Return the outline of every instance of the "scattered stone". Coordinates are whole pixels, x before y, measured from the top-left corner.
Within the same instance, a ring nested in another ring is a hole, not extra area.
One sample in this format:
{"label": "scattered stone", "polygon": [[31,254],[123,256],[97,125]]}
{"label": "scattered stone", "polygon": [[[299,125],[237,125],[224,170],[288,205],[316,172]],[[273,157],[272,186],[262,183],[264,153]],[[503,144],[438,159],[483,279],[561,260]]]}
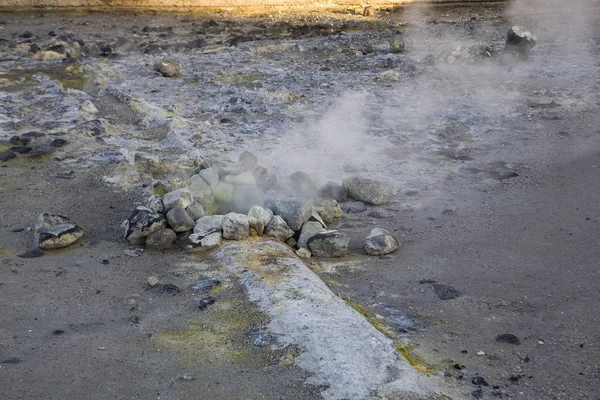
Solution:
{"label": "scattered stone", "polygon": [[341,185],[333,181],[329,181],[321,188],[319,193],[321,197],[326,198],[333,199],[339,202],[343,202],[343,201],[347,200],[347,192],[345,188]]}
{"label": "scattered stone", "polygon": [[237,212],[243,213],[247,213],[253,205],[262,205],[264,201],[264,194],[262,190],[258,187],[254,185],[240,185],[235,188],[232,198],[232,202],[233,210]]}
{"label": "scattered stone", "polygon": [[195,221],[188,214],[184,208],[177,206],[168,211],[166,215],[169,226],[176,232],[186,232],[194,229],[195,225]]}
{"label": "scattered stone", "polygon": [[4,162],[17,157],[17,155],[11,151],[4,151],[0,152],[0,161],[2,161]]}
{"label": "scattered stone", "polygon": [[265,227],[270,223],[272,218],[273,218],[274,214],[270,209],[266,209],[260,206],[256,205],[253,205],[248,212],[248,216],[251,217],[256,218],[262,221],[265,226]]}
{"label": "scattered stone", "polygon": [[200,300],[198,307],[201,310],[205,310],[210,305],[214,304],[216,301],[216,300],[213,296],[209,296]]}
{"label": "scattered stone", "polygon": [[505,51],[514,52],[518,53],[517,61],[527,61],[531,50],[538,43],[538,38],[527,29],[523,27],[516,26],[512,26],[509,30],[507,34],[505,47]]}
{"label": "scattered stone", "polygon": [[150,234],[158,230],[166,227],[167,222],[165,218],[162,214],[154,212],[146,207],[138,206],[130,215],[127,220],[124,221],[123,226],[125,229],[125,239],[129,241],[132,244],[142,244],[145,242],[145,238]]}
{"label": "scattered stone", "polygon": [[461,292],[449,285],[435,283],[433,285],[433,289],[436,295],[442,300],[450,300],[458,298],[461,294]]}
{"label": "scattered stone", "polygon": [[504,333],[497,336],[496,339],[497,342],[506,343],[514,345],[520,345],[521,343],[519,339],[516,335],[508,333]]}
{"label": "scattered stone", "polygon": [[245,151],[240,154],[238,161],[238,163],[242,166],[245,171],[250,171],[256,167],[258,163],[258,159],[254,153],[247,151]]}
{"label": "scattered stone", "polygon": [[[171,60],[167,60],[159,62],[154,65],[154,70],[161,74],[165,77],[173,77],[179,74],[180,70],[180,65],[177,61]],[[147,55],[146,51],[143,52]]]}
{"label": "scattered stone", "polygon": [[273,336],[268,333],[263,331],[255,330],[250,330],[247,334],[252,344],[257,347],[265,347],[269,345],[273,342]]}
{"label": "scattered stone", "polygon": [[195,226],[193,230],[194,234],[199,234],[200,238],[216,232],[221,233],[222,229],[223,219],[223,215],[213,215],[211,216],[205,216],[197,220]]}
{"label": "scattered stone", "polygon": [[368,216],[378,219],[385,219],[390,218],[394,215],[392,213],[386,210],[379,208],[371,210],[368,214]]}
{"label": "scattered stone", "polygon": [[209,167],[210,168],[206,168],[199,171],[198,174],[200,176],[207,182],[211,189],[214,189],[215,187],[219,182],[219,176],[218,172],[215,168]]}
{"label": "scattered stone", "polygon": [[16,146],[25,146],[29,144],[31,140],[30,138],[24,137],[20,137],[16,135],[14,136],[12,136],[9,140],[9,144]]}
{"label": "scattered stone", "polygon": [[155,276],[149,276],[147,280],[149,286],[152,287],[156,286],[159,282],[159,278]]}
{"label": "scattered stone", "polygon": [[186,211],[191,218],[195,221],[202,217],[206,214],[203,206],[199,203],[194,201],[191,205],[186,208]]}
{"label": "scattered stone", "polygon": [[294,235],[295,232],[290,228],[283,218],[278,215],[274,215],[268,225],[266,226],[264,234],[273,238],[279,241],[284,242]]}
{"label": "scattered stone", "polygon": [[260,219],[253,217],[248,217],[248,220],[250,229],[254,230],[258,236],[263,236],[265,226],[264,222]]}
{"label": "scattered stone", "polygon": [[204,236],[198,233],[194,233],[189,236],[188,239],[189,244],[185,247],[189,252],[206,251],[211,250],[217,248],[221,245],[222,241],[222,235],[219,227],[219,232],[212,231],[214,232]]}
{"label": "scattered stone", "polygon": [[14,146],[9,149],[9,151],[20,154],[26,154],[30,153],[33,149],[31,147],[25,146]]}
{"label": "scattered stone", "polygon": [[71,170],[67,170],[69,171],[60,171],[55,174],[56,178],[63,179],[74,179],[75,177],[75,172]]}
{"label": "scattered stone", "polygon": [[54,139],[50,144],[51,147],[58,148],[63,147],[67,144],[68,144],[67,140],[58,138],[60,139]]}
{"label": "scattered stone", "polygon": [[295,231],[301,230],[303,224],[309,219],[312,212],[313,200],[309,198],[297,198],[293,199],[274,199],[270,208],[272,208],[275,214],[281,216],[290,228]]}
{"label": "scattered stone", "polygon": [[162,213],[166,210],[165,209],[163,202],[162,197],[158,195],[153,195],[147,200],[146,205],[146,207],[152,211],[156,213]]}
{"label": "scattered stone", "polygon": [[264,191],[266,191],[276,186],[277,182],[277,178],[275,174],[271,171],[264,167],[258,165],[251,171],[256,181],[256,185]]}
{"label": "scattered stone", "polygon": [[325,230],[321,223],[317,221],[307,221],[302,227],[300,235],[298,239],[297,246],[299,248],[307,248],[308,246],[307,244],[308,240],[317,234]]}
{"label": "scattered stone", "polygon": [[231,213],[227,213],[223,218],[222,224],[223,238],[229,240],[243,240],[249,236],[249,223],[248,218],[245,214]]}
{"label": "scattered stone", "polygon": [[38,247],[45,250],[57,249],[69,246],[79,240],[83,235],[83,229],[77,225],[70,222],[68,217],[54,214],[44,213],[39,216],[35,229],[35,242]]}
{"label": "scattered stone", "polygon": [[17,364],[21,362],[22,361],[20,358],[16,357],[10,357],[12,358],[5,359],[1,361],[0,360],[0,364]]}
{"label": "scattered stone", "polygon": [[185,381],[194,380],[195,378],[195,377],[188,373],[184,373],[179,379]]}
{"label": "scattered stone", "polygon": [[148,248],[159,250],[168,249],[172,247],[177,239],[177,236],[174,230],[167,228],[161,229],[152,233],[146,237],[145,245]]}
{"label": "scattered stone", "polygon": [[361,201],[357,201],[359,202],[349,202],[341,204],[340,207],[344,214],[345,213],[351,214],[354,213],[361,213],[367,210],[366,204]]}
{"label": "scattered stone", "polygon": [[403,40],[399,37],[397,37],[390,41],[390,53],[394,54],[403,53],[405,50],[405,44]]}
{"label": "scattered stone", "polygon": [[12,228],[10,231],[10,232],[15,233],[21,232],[25,230],[25,228]]}
{"label": "scattered stone", "polygon": [[205,294],[210,292],[214,288],[221,285],[220,281],[214,278],[206,276],[201,276],[197,278],[197,279],[195,284],[190,288],[193,290]]}
{"label": "scattered stone", "polygon": [[349,238],[347,234],[337,231],[325,231],[311,237],[307,242],[308,249],[310,250],[313,255],[321,257],[340,257],[345,255],[348,252]]}
{"label": "scattered stone", "polygon": [[181,188],[183,189],[177,189],[165,194],[163,198],[163,202],[165,211],[168,211],[177,206],[178,206],[184,209],[191,205],[194,198],[191,191],[188,189]]}
{"label": "scattered stone", "polygon": [[142,248],[129,248],[131,249],[127,249],[123,250],[123,252],[126,256],[133,257],[138,257],[142,255],[144,251],[144,249]]}
{"label": "scattered stone", "polygon": [[308,259],[311,257],[312,253],[306,248],[300,248],[294,253],[299,257],[304,259]]}
{"label": "scattered stone", "polygon": [[310,175],[304,172],[300,171],[296,171],[289,176],[291,187],[297,195],[313,195],[316,191],[316,187],[315,183]]}
{"label": "scattered stone", "polygon": [[160,284],[155,286],[155,287],[158,291],[162,293],[175,295],[181,292],[181,289],[177,286],[173,284],[169,283],[164,283],[166,284]]}
{"label": "scattered stone", "polygon": [[39,248],[35,248],[22,253],[17,255],[17,257],[22,258],[28,259],[29,258],[36,258],[41,257],[45,255],[45,252]]}
{"label": "scattered stone", "polygon": [[314,200],[313,205],[313,211],[316,211],[323,220],[327,224],[331,223],[334,219],[343,217],[343,212],[338,203],[335,199],[328,199],[318,199]]}
{"label": "scattered stone", "polygon": [[373,179],[358,177],[352,177],[344,180],[342,185],[347,191],[349,196],[357,200],[376,205],[385,204],[391,202],[393,194],[393,187],[390,185]]}
{"label": "scattered stone", "polygon": [[398,249],[400,245],[396,239],[387,231],[379,228],[376,228],[371,231],[370,235],[366,239],[364,248],[368,255],[375,256],[379,256],[388,254]]}
{"label": "scattered stone", "polygon": [[473,385],[480,386],[489,386],[489,385],[486,380],[482,377],[478,376],[474,377],[473,377],[471,381]]}
{"label": "scattered stone", "polygon": [[133,315],[128,318],[128,321],[133,324],[139,324],[140,320],[139,316],[137,315]]}

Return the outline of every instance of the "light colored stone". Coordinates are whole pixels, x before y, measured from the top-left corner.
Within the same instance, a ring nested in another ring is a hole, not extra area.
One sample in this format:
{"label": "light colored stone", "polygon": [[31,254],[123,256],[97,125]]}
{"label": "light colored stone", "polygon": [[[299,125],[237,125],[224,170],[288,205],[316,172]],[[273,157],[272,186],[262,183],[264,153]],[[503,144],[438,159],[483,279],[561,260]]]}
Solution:
{"label": "light colored stone", "polygon": [[194,229],[195,225],[195,222],[193,218],[189,216],[185,209],[181,207],[177,206],[168,211],[166,215],[169,226],[176,232],[186,232]]}
{"label": "light colored stone", "polygon": [[191,218],[195,221],[202,217],[206,214],[203,205],[195,201],[192,204],[186,208],[186,211]]}
{"label": "light colored stone", "polygon": [[376,205],[385,204],[391,202],[393,195],[393,187],[390,185],[383,182],[367,178],[359,177],[352,177],[344,180],[342,185],[347,191],[349,196],[356,200],[364,201],[365,202]]}
{"label": "light colored stone", "polygon": [[274,199],[271,203],[271,208],[273,209],[274,213],[282,217],[290,228],[295,231],[299,231],[304,223],[308,220],[312,212],[313,200],[310,198],[295,198],[293,199]]}
{"label": "light colored stone", "polygon": [[189,179],[188,188],[192,195],[195,200],[199,201],[208,197],[212,195],[212,190],[208,183],[203,179],[200,175],[196,174]]}
{"label": "light colored stone", "polygon": [[324,231],[313,236],[308,240],[307,245],[312,254],[321,257],[340,257],[347,254],[349,242],[349,238],[347,234],[335,230],[333,231]]}
{"label": "light colored stone", "polygon": [[164,211],[164,205],[161,196],[157,195],[153,195],[147,200],[146,205],[146,207],[152,211],[156,213],[163,213]]}
{"label": "light colored stone", "polygon": [[73,244],[83,236],[83,229],[77,225],[70,222],[69,218],[64,216],[54,214],[44,213],[38,217],[34,232],[36,245],[43,250],[49,250],[63,248]]}
{"label": "light colored stone", "polygon": [[294,235],[294,231],[288,226],[284,219],[277,215],[274,215],[269,224],[266,226],[264,234],[273,238],[279,241],[284,242],[288,239]]}
{"label": "light colored stone", "polygon": [[215,168],[211,167],[207,168],[206,168],[199,171],[198,174],[200,176],[207,182],[210,187],[214,189],[214,188],[219,182],[219,177],[218,172]]}
{"label": "light colored stone", "polygon": [[143,206],[138,206],[122,224],[125,231],[125,238],[132,244],[143,244],[147,236],[153,232],[166,227],[167,222],[164,215],[155,212]]}
{"label": "light colored stone", "polygon": [[305,259],[310,259],[310,258],[312,254],[307,248],[300,248],[296,250],[295,253],[298,257]]}
{"label": "light colored stone", "polygon": [[306,248],[308,247],[307,243],[310,238],[321,232],[325,230],[320,222],[316,221],[307,221],[303,226],[297,244],[298,248]]}
{"label": "light colored stone", "polygon": [[194,234],[197,234],[203,237],[215,232],[221,232],[222,230],[223,215],[214,215],[210,216],[205,216],[197,220],[195,226],[193,230]]}
{"label": "light colored stone", "polygon": [[217,248],[221,245],[222,241],[222,235],[220,231],[211,233],[205,236],[195,233],[191,234],[188,238],[188,243],[186,246],[186,250],[191,252],[208,251]]}
{"label": "light colored stone", "polygon": [[178,206],[184,209],[188,207],[192,203],[194,199],[190,190],[183,188],[180,189],[177,189],[165,194],[163,197],[163,202],[165,211],[169,212],[168,211],[177,206]]}
{"label": "light colored stone", "polygon": [[327,224],[331,223],[334,219],[343,217],[343,213],[337,201],[333,199],[316,199],[313,204],[313,211],[316,211],[323,220]]}
{"label": "light colored stone", "polygon": [[177,61],[171,60],[166,60],[157,63],[154,65],[154,69],[161,74],[166,77],[173,77],[179,74],[180,70],[180,65]]}
{"label": "light colored stone", "polygon": [[164,228],[149,234],[146,238],[145,246],[152,249],[161,250],[171,248],[174,244],[177,238],[177,236],[174,230],[168,228]]}
{"label": "light colored stone", "polygon": [[273,211],[269,209],[266,209],[260,206],[256,205],[255,205],[250,208],[248,215],[249,217],[253,217],[261,220],[265,226],[266,227],[270,222],[274,215]]}
{"label": "light colored stone", "polygon": [[387,231],[379,228],[374,228],[371,232],[369,236],[365,240],[365,251],[370,255],[375,256],[379,256],[383,255],[388,254],[398,249],[400,246],[399,242]]}
{"label": "light colored stone", "polygon": [[222,225],[223,238],[229,240],[243,240],[249,236],[249,224],[248,217],[243,214],[233,213],[229,213],[223,216]]}
{"label": "light colored stone", "polygon": [[248,220],[250,228],[254,230],[258,236],[262,236],[264,232],[265,226],[264,222],[260,219],[253,217],[248,217]]}

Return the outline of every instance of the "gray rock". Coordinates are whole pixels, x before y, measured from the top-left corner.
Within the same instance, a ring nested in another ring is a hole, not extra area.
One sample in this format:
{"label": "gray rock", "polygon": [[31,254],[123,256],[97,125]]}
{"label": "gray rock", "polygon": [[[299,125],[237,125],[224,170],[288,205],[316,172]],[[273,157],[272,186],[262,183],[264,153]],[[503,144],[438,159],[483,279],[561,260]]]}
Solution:
{"label": "gray rock", "polygon": [[265,226],[266,227],[270,222],[274,215],[273,211],[269,209],[266,209],[260,206],[256,205],[255,205],[250,208],[250,209],[247,216],[256,218],[262,221]]}
{"label": "gray rock", "polygon": [[156,63],[154,66],[154,70],[160,73],[166,77],[173,77],[180,73],[180,65],[177,61],[171,60],[166,60]]}
{"label": "gray rock", "polygon": [[248,212],[252,206],[257,205],[261,206],[264,201],[264,194],[262,190],[258,187],[254,185],[241,185],[236,187],[233,194],[232,201],[233,210],[237,212],[244,213],[248,213]]}
{"label": "gray rock", "polygon": [[195,201],[191,204],[191,205],[187,207],[186,211],[191,218],[195,221],[202,217],[206,214],[203,205]]}
{"label": "gray rock", "polygon": [[256,167],[258,162],[256,155],[254,153],[247,151],[245,151],[240,154],[238,162],[241,165],[245,171],[249,171]]}
{"label": "gray rock", "polygon": [[214,168],[211,167],[200,170],[197,174],[202,177],[208,184],[211,188],[213,188],[218,184],[219,180],[219,176],[218,171]]}
{"label": "gray rock", "polygon": [[258,236],[263,236],[264,230],[265,230],[265,226],[264,222],[260,219],[252,217],[248,217],[249,227],[255,231]]}
{"label": "gray rock", "polygon": [[304,172],[300,171],[296,171],[289,176],[290,184],[293,191],[298,195],[311,195],[315,194],[317,190],[316,185],[314,181],[310,175]]}
{"label": "gray rock", "polygon": [[384,209],[378,208],[371,210],[368,214],[368,216],[373,218],[380,219],[385,219],[390,218],[394,215],[389,211]]}
{"label": "gray rock", "polygon": [[318,222],[325,230],[327,227],[327,225],[321,217],[318,212],[314,210],[314,207],[311,213],[311,216],[309,217],[309,221]]}
{"label": "gray rock", "polygon": [[327,224],[331,223],[334,219],[343,217],[343,212],[339,205],[337,201],[333,199],[316,199],[313,203],[313,210],[317,212],[323,220]]}
{"label": "gray rock", "polygon": [[347,234],[337,231],[324,231],[313,236],[307,241],[308,248],[313,255],[321,257],[341,257],[348,253],[349,238]]}
{"label": "gray rock", "polygon": [[359,201],[355,202],[349,202],[343,203],[339,206],[343,212],[348,214],[359,213],[366,211],[367,207],[366,206],[363,202]]}
{"label": "gray rock", "polygon": [[194,234],[198,234],[201,238],[215,232],[222,232],[223,215],[213,215],[211,216],[205,216],[197,220],[195,226],[193,230]]}
{"label": "gray rock", "polygon": [[308,249],[304,248],[300,248],[294,252],[299,257],[304,259],[308,259],[310,258],[312,254]]}
{"label": "gray rock", "polygon": [[265,236],[269,236],[279,241],[284,242],[288,239],[293,236],[295,232],[288,226],[284,219],[277,215],[275,215],[266,227],[264,232]]}
{"label": "gray rock", "polygon": [[145,238],[150,234],[160,229],[165,228],[167,223],[166,218],[162,214],[154,212],[146,207],[138,206],[123,223],[123,227],[125,228],[125,239],[129,241],[132,244],[142,244],[145,242]]}
{"label": "gray rock", "polygon": [[165,209],[164,206],[161,196],[157,195],[153,195],[147,200],[146,205],[146,207],[152,211],[156,213],[163,213]]}
{"label": "gray rock", "polygon": [[311,238],[317,234],[322,232],[325,230],[320,222],[314,221],[307,221],[303,226],[297,244],[298,248],[307,248],[308,246],[307,242]]}
{"label": "gray rock", "polygon": [[256,185],[256,180],[252,172],[253,171],[246,171],[241,173],[233,175],[228,175],[223,178],[224,182],[237,186],[240,185]]}
{"label": "gray rock", "polygon": [[321,197],[333,199],[339,202],[345,201],[348,197],[346,189],[343,188],[342,185],[332,181],[326,183],[324,187],[321,188],[319,193]]}
{"label": "gray rock", "polygon": [[248,218],[245,214],[232,213],[228,213],[223,217],[222,224],[223,238],[229,240],[243,240],[249,236],[249,223]]}
{"label": "gray rock", "polygon": [[66,247],[74,243],[83,236],[83,229],[74,223],[71,223],[68,217],[54,214],[44,213],[39,216],[36,224],[34,233],[35,239],[35,243],[40,249],[47,250],[57,249]]}
{"label": "gray rock", "polygon": [[195,226],[195,222],[193,218],[189,216],[185,209],[181,207],[177,206],[167,212],[166,216],[170,227],[176,232],[185,232],[193,230]]}
{"label": "gray rock", "polygon": [[10,151],[2,151],[4,152],[0,152],[0,161],[7,161],[11,159],[16,158],[17,156],[14,152]]}
{"label": "gray rock", "polygon": [[517,61],[527,61],[529,57],[530,51],[538,43],[538,38],[527,29],[523,27],[516,26],[512,26],[509,30],[507,34],[505,48],[505,52],[510,53],[518,53]]}
{"label": "gray rock", "polygon": [[395,54],[396,54],[404,52],[405,48],[405,44],[403,40],[399,37],[398,36],[391,40],[390,43],[390,53]]}
{"label": "gray rock", "polygon": [[196,174],[189,179],[188,188],[192,195],[195,200],[202,203],[202,200],[208,198],[212,196],[212,190],[208,183],[203,179],[200,175]]}
{"label": "gray rock", "polygon": [[284,242],[289,246],[289,247],[293,249],[297,248],[298,241],[293,237],[290,237],[289,239]]}
{"label": "gray rock", "polygon": [[150,234],[146,238],[145,246],[148,248],[159,250],[167,249],[172,247],[177,239],[176,233],[172,229],[167,228],[161,229]]}
{"label": "gray rock", "polygon": [[207,235],[203,235],[196,233],[191,234],[188,238],[188,243],[186,246],[186,250],[192,252],[206,251],[211,250],[217,248],[221,245],[222,241],[222,235],[220,231],[218,232],[213,232]]}
{"label": "gray rock", "polygon": [[277,176],[273,172],[266,168],[259,165],[252,170],[253,177],[254,176],[256,181],[256,185],[264,191],[266,191],[276,186],[277,184]]}
{"label": "gray rock", "polygon": [[293,199],[273,199],[271,206],[275,214],[279,215],[283,218],[290,228],[295,231],[299,231],[304,223],[308,220],[311,214],[313,205],[313,200],[309,198],[295,198]]}
{"label": "gray rock", "polygon": [[223,182],[218,182],[216,186],[212,189],[212,194],[216,202],[225,203],[231,201],[235,188],[232,184],[227,183]]}
{"label": "gray rock", "polygon": [[349,196],[355,199],[376,205],[385,204],[391,202],[393,195],[393,188],[391,185],[372,179],[360,177],[352,177],[344,180],[342,184],[343,188],[345,188]]}
{"label": "gray rock", "polygon": [[367,254],[374,256],[379,256],[388,254],[398,249],[400,245],[396,239],[388,231],[376,228],[371,231],[370,235],[366,238],[364,247]]}
{"label": "gray rock", "polygon": [[188,207],[192,203],[194,199],[190,190],[183,188],[177,189],[165,194],[163,197],[163,202],[165,211],[168,211],[177,206],[178,206],[184,209]]}

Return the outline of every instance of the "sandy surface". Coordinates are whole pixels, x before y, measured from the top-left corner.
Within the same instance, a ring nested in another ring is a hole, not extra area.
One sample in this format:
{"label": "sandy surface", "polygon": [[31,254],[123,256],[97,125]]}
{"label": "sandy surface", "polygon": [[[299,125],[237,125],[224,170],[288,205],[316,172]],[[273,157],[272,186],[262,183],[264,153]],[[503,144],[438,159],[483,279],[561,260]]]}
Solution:
{"label": "sandy surface", "polygon": [[[249,333],[265,328],[268,317],[247,299],[243,287],[224,272],[201,270],[197,259],[179,250],[129,257],[119,224],[149,193],[153,184],[174,170],[186,174],[202,160],[251,149],[283,175],[300,167],[324,180],[338,180],[357,172],[389,181],[397,187],[393,204],[345,216],[336,226],[351,235],[352,255],[334,262],[313,259],[309,264],[337,294],[385,318],[413,362],[477,398],[600,399],[599,296],[600,110],[597,36],[576,28],[557,36],[556,26],[580,26],[560,13],[539,13],[522,20],[541,38],[529,63],[503,67],[490,59],[448,65],[448,57],[455,48],[485,44],[493,52],[501,50],[508,23],[502,8],[423,8],[367,19],[357,15],[266,16],[240,21],[215,17],[170,15],[1,15],[2,60],[0,140],[30,131],[46,132],[31,145],[42,153],[56,137],[69,142],[49,155],[26,156],[0,163],[0,304],[0,386],[6,399],[156,398],[167,399],[318,399],[323,388],[307,385],[308,374],[293,364],[301,348],[254,346]],[[18,38],[27,29],[42,49],[54,39],[47,32],[70,33],[88,43],[113,43],[121,36],[131,41],[120,56],[86,58],[74,63],[34,60],[28,53],[27,38]],[[11,230],[33,226],[39,212],[65,213],[85,229],[85,239],[70,248],[27,260],[16,256],[33,247],[32,232]],[[375,225],[395,232],[403,247],[383,259],[364,256],[361,241]],[[216,276],[223,282],[215,304],[202,312],[196,305],[204,295],[190,289],[197,275]],[[157,75],[150,66],[163,58],[176,58],[182,65],[182,76],[170,80]],[[132,159],[136,151],[159,159],[164,169],[150,171]],[[408,51],[401,55],[388,55],[388,41],[400,30]],[[183,289],[176,295],[147,287],[149,275]],[[457,299],[441,300],[433,290],[436,284],[450,285],[461,293]],[[177,45],[201,36],[208,44],[195,50]],[[510,333],[520,338],[520,346],[496,341],[497,335]],[[141,55],[145,47],[155,42],[166,48],[157,54]],[[479,393],[471,380],[479,375],[487,381]],[[64,170],[74,170],[74,179],[56,178]],[[98,115],[84,110],[88,100],[98,107]]]}

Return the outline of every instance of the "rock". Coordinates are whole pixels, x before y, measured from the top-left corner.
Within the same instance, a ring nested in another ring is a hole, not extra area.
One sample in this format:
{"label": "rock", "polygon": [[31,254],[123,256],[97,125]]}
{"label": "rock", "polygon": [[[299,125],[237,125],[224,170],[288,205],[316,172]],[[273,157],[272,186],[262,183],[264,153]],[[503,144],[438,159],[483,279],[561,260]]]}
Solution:
{"label": "rock", "polygon": [[185,209],[179,206],[176,206],[169,210],[166,215],[169,226],[176,232],[186,232],[194,229],[195,225],[195,221],[188,214]]}
{"label": "rock", "polygon": [[194,199],[204,205],[204,201],[213,198],[212,194],[212,190],[210,186],[200,175],[196,174],[190,178],[187,186],[192,195],[193,199]]}
{"label": "rock", "polygon": [[366,206],[362,201],[359,201],[355,202],[349,202],[341,204],[340,207],[343,212],[348,214],[359,213],[366,211]]}
{"label": "rock", "polygon": [[146,207],[152,211],[156,213],[163,213],[165,209],[161,196],[157,195],[153,195],[147,200],[146,205]]}
{"label": "rock", "polygon": [[264,222],[260,219],[253,217],[248,217],[249,227],[255,231],[258,236],[263,236],[265,226]]}
{"label": "rock", "polygon": [[184,209],[191,205],[194,199],[192,193],[189,189],[182,188],[171,191],[163,196],[163,202],[165,211],[168,211],[177,206],[178,206]]}
{"label": "rock", "polygon": [[74,179],[75,177],[75,172],[71,170],[67,170],[65,171],[60,171],[56,173],[55,177],[61,179]]}
{"label": "rock", "polygon": [[213,296],[209,296],[200,300],[198,307],[199,309],[204,310],[210,305],[214,304],[216,301],[216,300]]}
{"label": "rock", "polygon": [[475,376],[477,377],[473,377],[471,381],[473,385],[480,386],[489,386],[489,385],[486,380],[483,377],[479,376]]}
{"label": "rock", "polygon": [[312,236],[307,242],[308,248],[313,255],[321,257],[340,257],[345,255],[348,252],[349,238],[347,234],[337,231],[325,231]]}
{"label": "rock", "polygon": [[520,345],[521,343],[519,339],[516,335],[508,333],[504,333],[497,336],[496,339],[497,342],[506,343],[514,345]]}
{"label": "rock", "polygon": [[339,184],[335,182],[331,181],[327,182],[323,188],[321,188],[319,193],[321,197],[333,199],[339,202],[344,202],[347,198],[347,191]]}
{"label": "rock", "polygon": [[25,146],[14,146],[9,149],[9,151],[20,154],[26,154],[30,153],[33,149],[31,147]]}
{"label": "rock", "polygon": [[332,222],[335,218],[340,218],[343,216],[343,212],[339,205],[337,201],[333,199],[318,199],[313,201],[313,210],[317,212],[324,222],[328,224]]}
{"label": "rock", "polygon": [[433,289],[436,295],[442,300],[450,300],[458,298],[461,294],[461,292],[449,285],[435,283],[433,285]]}
{"label": "rock", "polygon": [[207,182],[211,189],[214,189],[215,187],[219,182],[219,176],[218,172],[215,168],[209,167],[210,168],[206,168],[199,171],[198,174],[200,176]]}
{"label": "rock", "polygon": [[247,151],[245,151],[240,154],[238,161],[238,163],[242,166],[245,171],[250,171],[256,167],[258,163],[257,157],[254,153]]}
{"label": "rock", "polygon": [[284,242],[295,234],[295,233],[279,215],[275,215],[266,227],[264,233],[266,236],[270,236],[279,241]]}
{"label": "rock", "polygon": [[368,216],[373,218],[380,219],[385,219],[390,218],[394,215],[392,213],[384,209],[378,208],[371,210],[368,214]]}
{"label": "rock", "polygon": [[151,233],[166,227],[167,222],[165,218],[162,214],[154,212],[146,207],[138,206],[123,223],[125,230],[125,239],[134,244],[141,244],[145,242],[145,238]]}
{"label": "rock", "polygon": [[249,223],[248,218],[245,214],[231,213],[227,213],[223,218],[222,224],[223,238],[229,240],[243,240],[249,236]]}
{"label": "rock", "polygon": [[404,42],[401,38],[397,37],[390,41],[390,53],[395,54],[396,54],[404,52],[405,48],[405,44]]}
{"label": "rock", "polygon": [[327,225],[321,217],[318,212],[314,210],[314,207],[311,213],[311,216],[309,217],[309,221],[316,222],[314,221],[318,222],[325,230],[327,227]]}
{"label": "rock", "polygon": [[3,151],[1,152],[0,153],[0,161],[2,161],[4,162],[17,157],[17,156],[14,152],[10,151]]}
{"label": "rock", "polygon": [[298,247],[298,245],[297,247],[298,242],[294,237],[290,237],[289,239],[284,242],[290,247],[290,248],[295,249]]}
{"label": "rock", "polygon": [[379,228],[374,228],[371,232],[369,236],[365,239],[365,243],[364,247],[367,254],[374,256],[379,256],[388,254],[398,249],[400,245],[396,239],[387,231]]}
{"label": "rock", "polygon": [[45,252],[39,248],[35,248],[22,253],[17,255],[17,257],[22,258],[28,259],[31,258],[36,258],[41,257],[45,255]]}
{"label": "rock", "polygon": [[235,188],[234,186],[228,183],[222,182],[218,182],[216,186],[212,189],[212,194],[216,202],[227,203],[232,199]]}
{"label": "rock", "polygon": [[307,242],[311,238],[317,234],[325,230],[320,222],[314,221],[308,221],[303,225],[297,244],[297,248],[307,248],[308,246]]}
{"label": "rock", "polygon": [[316,187],[315,183],[310,175],[301,171],[296,171],[289,176],[291,187],[294,192],[299,195],[313,195],[316,191]]}
{"label": "rock", "polygon": [[177,61],[171,60],[167,60],[159,62],[154,65],[154,70],[160,73],[165,77],[173,77],[179,74],[180,70],[180,65]]}
{"label": "rock", "polygon": [[196,283],[190,288],[193,290],[204,294],[208,294],[214,288],[221,285],[221,282],[217,279],[207,276],[201,276],[196,279]]}
{"label": "rock", "polygon": [[35,243],[40,249],[47,250],[57,249],[69,246],[74,243],[83,236],[83,229],[77,225],[70,222],[68,217],[54,214],[42,213],[38,218],[35,228]]}
{"label": "rock", "polygon": [[207,46],[207,41],[203,38],[196,38],[186,43],[185,46],[188,49],[195,49],[202,48]]}
{"label": "rock", "polygon": [[385,204],[391,202],[393,195],[393,187],[390,185],[373,179],[358,177],[352,177],[344,180],[342,185],[347,191],[349,196],[357,200],[363,201],[371,204],[378,205]]}
{"label": "rock", "polygon": [[191,218],[195,221],[205,216],[205,211],[203,206],[199,203],[194,201],[191,205],[186,208],[186,211]]}
{"label": "rock", "polygon": [[256,180],[252,172],[253,171],[246,171],[236,175],[228,175],[224,177],[224,182],[234,185],[256,185]]}
{"label": "rock", "polygon": [[244,214],[248,212],[252,206],[257,205],[262,205],[264,201],[264,194],[262,190],[258,187],[254,185],[241,185],[236,187],[233,194],[232,201],[233,210]]}
{"label": "rock", "polygon": [[248,212],[248,216],[251,217],[256,218],[262,221],[265,226],[266,227],[270,222],[274,215],[273,211],[269,210],[257,205],[253,205]]}
{"label": "rock", "polygon": [[299,257],[304,259],[308,259],[310,258],[312,254],[311,253],[308,249],[304,248],[300,248],[294,253]]}
{"label": "rock", "polygon": [[377,15],[376,11],[373,7],[369,6],[365,6],[363,9],[363,16],[368,17],[373,17]]}
{"label": "rock", "polygon": [[289,227],[295,231],[299,231],[304,223],[308,220],[311,214],[313,205],[313,200],[309,198],[297,198],[293,199],[274,199],[270,208],[272,208],[275,214],[280,215],[285,221]]}
{"label": "rock", "polygon": [[188,237],[188,245],[186,245],[186,249],[191,252],[206,251],[211,250],[217,248],[221,245],[222,241],[222,235],[219,227],[219,232],[213,232],[207,235],[203,236],[197,233],[194,233]]}
{"label": "rock", "polygon": [[68,145],[68,141],[64,139],[60,139],[60,138],[58,139],[54,139],[50,144],[51,147],[57,148],[64,147],[67,143]]}
{"label": "rock", "polygon": [[507,34],[505,48],[505,52],[514,52],[518,53],[517,61],[527,61],[529,57],[530,51],[538,43],[538,38],[525,28],[517,26],[512,26],[509,30]]}
{"label": "rock", "polygon": [[177,239],[177,236],[174,230],[166,228],[154,232],[147,236],[145,244],[147,248],[159,250],[167,249],[172,247]]}
{"label": "rock", "polygon": [[154,276],[150,276],[149,278],[148,276],[147,282],[150,287],[153,287],[157,285],[160,281],[158,277]]}
{"label": "rock", "polygon": [[24,146],[28,145],[31,141],[31,139],[27,137],[22,137],[15,135],[16,136],[12,136],[9,140],[9,144],[17,146]]}
{"label": "rock", "polygon": [[253,176],[254,176],[256,181],[256,185],[264,191],[266,191],[274,187],[277,183],[277,178],[275,174],[271,171],[264,167],[257,165],[252,171]]}
{"label": "rock", "polygon": [[197,220],[195,226],[193,230],[194,234],[198,234],[202,237],[206,236],[212,233],[218,232],[221,233],[223,220],[223,215],[214,215],[210,216],[205,216]]}

